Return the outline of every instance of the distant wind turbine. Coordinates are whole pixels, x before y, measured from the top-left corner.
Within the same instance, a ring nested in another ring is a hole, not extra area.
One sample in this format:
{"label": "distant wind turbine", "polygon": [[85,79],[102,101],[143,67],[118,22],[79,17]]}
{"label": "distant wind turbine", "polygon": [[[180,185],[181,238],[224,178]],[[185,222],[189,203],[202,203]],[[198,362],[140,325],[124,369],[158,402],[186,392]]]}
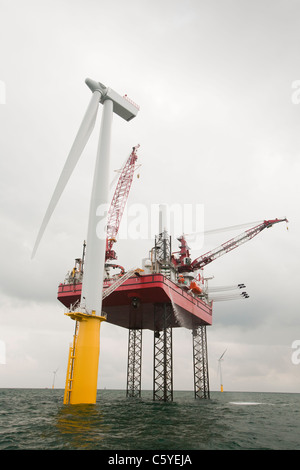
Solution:
{"label": "distant wind turbine", "polygon": [[221,392],[223,392],[223,385],[222,374],[221,361],[222,361],[225,354],[227,350],[226,348],[225,350],[222,354],[218,360],[219,364],[220,378],[220,384]]}
{"label": "distant wind turbine", "polygon": [[58,367],[53,373],[53,380],[52,389],[54,389],[55,379],[56,374],[58,370]]}

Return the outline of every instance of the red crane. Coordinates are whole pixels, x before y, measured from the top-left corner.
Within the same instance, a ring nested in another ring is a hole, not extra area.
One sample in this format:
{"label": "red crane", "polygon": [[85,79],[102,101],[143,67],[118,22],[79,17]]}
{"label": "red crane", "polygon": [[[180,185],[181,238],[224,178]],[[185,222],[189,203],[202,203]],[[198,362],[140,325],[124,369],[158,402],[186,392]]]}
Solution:
{"label": "red crane", "polygon": [[[119,228],[124,209],[126,204],[131,186],[136,165],[137,156],[136,152],[140,145],[134,146],[131,153],[120,171],[120,175],[118,181],[111,203],[108,213],[107,220],[106,243],[105,262],[117,259],[116,253],[113,249],[113,245],[116,241],[116,238]],[[75,266],[72,270],[70,275],[69,273],[64,281],[71,284],[81,282],[82,279],[86,245],[84,240],[82,258],[77,258],[75,261]],[[125,271],[122,266],[115,264],[106,264],[107,267],[117,268],[120,269],[119,275],[123,275]]]}
{"label": "red crane", "polygon": [[133,147],[133,148],[131,153],[122,169],[111,203],[107,218],[107,228],[106,249],[106,253],[105,257],[106,261],[117,259],[116,253],[113,248],[119,228],[121,220],[131,187],[136,162],[138,157],[136,152],[140,145]]}
{"label": "red crane", "polygon": [[173,255],[173,262],[180,272],[186,271],[187,272],[199,270],[216,259],[250,240],[266,228],[269,228],[280,222],[289,222],[286,218],[282,219],[264,220],[263,222],[256,226],[247,230],[236,237],[231,239],[214,249],[198,257],[192,262],[189,253],[189,248],[183,235],[178,239],[181,243],[180,248],[180,256],[176,259]]}

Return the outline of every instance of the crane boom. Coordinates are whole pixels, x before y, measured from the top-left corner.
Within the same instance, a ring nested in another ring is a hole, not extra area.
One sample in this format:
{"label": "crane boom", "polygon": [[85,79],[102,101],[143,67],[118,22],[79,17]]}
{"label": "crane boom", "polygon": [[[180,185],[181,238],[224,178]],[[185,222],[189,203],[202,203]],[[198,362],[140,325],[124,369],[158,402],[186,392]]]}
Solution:
{"label": "crane boom", "polygon": [[189,264],[182,265],[178,267],[180,271],[195,271],[202,268],[216,259],[225,254],[238,247],[244,243],[250,240],[264,230],[264,229],[272,227],[273,225],[283,221],[288,222],[286,218],[282,219],[264,220],[263,222],[256,226],[247,230],[238,236],[227,241],[221,245],[214,249],[198,257],[193,261]]}
{"label": "crane boom", "polygon": [[131,186],[135,169],[135,165],[137,158],[136,152],[140,145],[133,147],[133,148],[131,153],[122,169],[111,203],[107,218],[107,227],[106,250],[105,257],[106,261],[110,259],[117,259],[116,253],[113,249],[113,245],[116,241],[116,238],[119,228],[124,209],[127,201]]}

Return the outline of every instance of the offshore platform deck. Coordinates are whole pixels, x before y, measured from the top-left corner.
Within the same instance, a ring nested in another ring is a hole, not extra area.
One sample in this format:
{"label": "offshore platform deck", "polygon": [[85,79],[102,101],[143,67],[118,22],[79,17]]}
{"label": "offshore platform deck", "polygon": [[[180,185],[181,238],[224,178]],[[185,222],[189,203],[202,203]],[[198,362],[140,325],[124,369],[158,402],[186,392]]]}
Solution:
{"label": "offshore platform deck", "polygon": [[[181,261],[171,252],[171,239],[163,229],[155,239],[155,246],[151,249],[149,258],[142,259],[142,268],[133,268],[126,272],[122,266],[112,264],[109,259],[106,264],[102,292],[102,315],[108,323],[128,329],[127,397],[141,397],[142,332],[146,329],[153,331],[154,345],[153,384],[153,400],[171,401],[173,397],[173,357],[172,328],[183,327],[191,330],[194,372],[194,384],[195,398],[209,398],[206,327],[212,324],[212,303],[207,296],[204,279],[196,281],[194,273],[188,271],[189,260],[187,246],[181,239]],[[75,266],[64,282],[59,284],[57,298],[71,313],[85,309],[85,300],[82,294],[82,284],[85,244],[82,257],[75,260]],[[116,266],[121,271],[114,275]],[[177,265],[184,267],[181,271]]]}
{"label": "offshore platform deck", "polygon": [[[155,239],[155,246],[149,251],[149,257],[142,260],[142,269],[134,268],[126,272],[122,266],[111,264],[110,259],[117,259],[112,256],[106,262],[102,293],[102,314],[108,323],[128,329],[127,397],[141,396],[142,331],[146,329],[154,331],[154,350],[153,395],[155,400],[172,401],[173,395],[172,328],[183,327],[191,330],[193,358],[195,398],[209,398],[209,384],[206,327],[212,325],[213,302],[209,294],[207,280],[203,275],[203,268],[214,260],[251,239],[265,229],[287,219],[266,220],[209,252],[204,254],[192,261],[185,236],[178,237],[180,250],[172,254],[171,239],[161,225],[160,232]],[[82,259],[78,258],[72,271],[58,287],[58,300],[71,312],[84,309],[84,297],[82,297],[82,282],[85,244]],[[121,269],[118,274],[112,274],[116,268]],[[110,249],[107,253],[116,253]]]}
{"label": "offshore platform deck", "polygon": [[[209,398],[206,327],[212,324],[212,302],[199,298],[199,288],[194,293],[195,286],[181,277],[175,283],[163,273],[142,274],[144,270],[138,269],[132,269],[126,273],[104,280],[103,287],[102,315],[106,317],[106,322],[128,329],[128,351],[127,384],[126,391],[128,397],[141,397],[142,347],[142,333],[145,328],[154,332],[153,400],[169,401],[173,400],[173,382],[172,329],[178,327],[184,327],[191,330],[192,336],[195,398]],[[57,298],[69,311],[75,311],[77,306],[82,310],[82,302],[81,295],[82,287],[80,271],[74,271],[65,283],[59,284]]]}
{"label": "offshore platform deck", "polygon": [[[172,281],[162,274],[148,274],[144,275],[139,273],[126,280],[119,286],[107,297],[105,297],[105,290],[112,287],[115,281],[111,280],[105,280],[103,285],[104,293],[104,297],[102,306],[103,310],[107,316],[107,322],[122,327],[130,329],[147,329],[155,331],[160,331],[163,327],[162,318],[155,314],[157,304],[171,303],[172,307],[172,313],[170,321],[170,327],[184,327],[192,329],[199,326],[212,324],[212,303],[207,303],[186,290]],[[71,284],[60,284],[58,288],[58,300],[68,308],[77,303],[81,297],[81,283],[75,283]]]}

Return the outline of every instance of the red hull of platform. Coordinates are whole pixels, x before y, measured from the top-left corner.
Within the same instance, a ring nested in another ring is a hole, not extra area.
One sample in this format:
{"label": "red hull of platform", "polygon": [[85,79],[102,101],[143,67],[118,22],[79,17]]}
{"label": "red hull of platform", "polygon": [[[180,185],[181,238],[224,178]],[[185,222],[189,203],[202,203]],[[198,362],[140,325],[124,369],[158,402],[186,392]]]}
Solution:
{"label": "red hull of platform", "polygon": [[[155,304],[171,303],[173,308],[172,327],[178,327],[195,328],[201,325],[212,325],[212,306],[199,299],[186,291],[161,274],[134,276],[127,280],[106,298],[103,301],[102,310],[107,313],[107,322],[127,328],[140,328],[154,330],[158,330],[162,328],[158,317],[154,315],[154,308]],[[58,290],[58,300],[68,308],[73,304],[80,299],[82,284],[60,284]],[[112,281],[104,281],[104,289],[111,285]]]}

